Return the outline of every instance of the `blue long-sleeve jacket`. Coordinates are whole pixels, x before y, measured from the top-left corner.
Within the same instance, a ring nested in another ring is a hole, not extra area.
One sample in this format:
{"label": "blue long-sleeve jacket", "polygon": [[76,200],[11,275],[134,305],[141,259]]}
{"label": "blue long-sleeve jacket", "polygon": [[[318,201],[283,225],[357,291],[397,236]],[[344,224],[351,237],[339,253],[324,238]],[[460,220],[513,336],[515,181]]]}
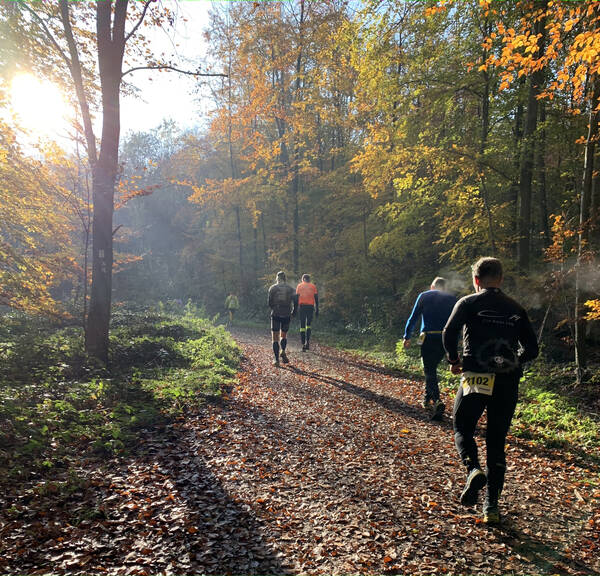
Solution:
{"label": "blue long-sleeve jacket", "polygon": [[407,322],[404,335],[404,339],[410,339],[412,333],[419,318],[422,317],[421,326],[421,332],[437,332],[441,333],[453,309],[456,302],[456,297],[451,294],[437,290],[429,290],[419,294],[411,314]]}

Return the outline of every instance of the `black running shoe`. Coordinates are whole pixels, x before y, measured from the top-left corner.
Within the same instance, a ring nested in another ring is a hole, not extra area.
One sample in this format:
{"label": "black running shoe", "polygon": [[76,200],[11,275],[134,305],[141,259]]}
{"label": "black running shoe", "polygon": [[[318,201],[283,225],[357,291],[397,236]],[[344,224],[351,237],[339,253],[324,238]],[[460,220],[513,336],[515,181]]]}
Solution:
{"label": "black running shoe", "polygon": [[498,525],[500,522],[500,517],[498,505],[497,503],[491,503],[486,500],[483,509],[483,522],[489,525]]}
{"label": "black running shoe", "polygon": [[433,411],[431,416],[431,420],[433,420],[438,421],[442,419],[443,414],[445,410],[445,404],[439,400],[438,400],[434,403],[433,407]]}
{"label": "black running shoe", "polygon": [[285,364],[289,363],[289,360],[284,350],[280,353],[280,357],[283,363]]}
{"label": "black running shoe", "polygon": [[468,475],[464,489],[460,497],[461,504],[468,506],[474,506],[477,502],[479,491],[485,486],[487,479],[481,468],[474,468]]}

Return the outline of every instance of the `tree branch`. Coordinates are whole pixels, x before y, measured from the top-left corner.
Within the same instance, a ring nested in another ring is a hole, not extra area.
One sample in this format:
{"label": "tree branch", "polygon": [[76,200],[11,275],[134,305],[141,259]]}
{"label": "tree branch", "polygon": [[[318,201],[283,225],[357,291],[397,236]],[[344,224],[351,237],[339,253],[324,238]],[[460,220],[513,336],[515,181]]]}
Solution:
{"label": "tree branch", "polygon": [[82,69],[77,46],[73,33],[70,21],[69,12],[69,6],[67,0],[59,0],[59,6],[61,18],[71,58],[71,63],[69,68],[73,82],[74,83],[82,117],[87,147],[89,161],[93,167],[97,161],[97,154],[95,136],[88,102],[83,82]]}
{"label": "tree branch", "polygon": [[227,77],[227,74],[221,73],[205,73],[197,71],[192,71],[184,70],[168,65],[158,65],[154,66],[144,66],[134,67],[122,73],[121,77],[127,76],[126,75],[139,70],[171,70],[182,74],[194,76],[221,77]]}
{"label": "tree branch", "polygon": [[19,2],[19,5],[27,10],[42,27],[47,37],[60,55],[66,63],[70,70],[71,68],[71,62],[65,53],[59,45],[44,21],[32,8],[28,6],[26,1],[22,2]]}
{"label": "tree branch", "polygon": [[138,21],[134,26],[130,32],[125,36],[125,43],[133,36],[138,29],[142,23],[145,17],[147,11],[151,3],[157,0],[146,0],[142,13]]}
{"label": "tree branch", "polygon": [[448,151],[456,155],[462,156],[474,161],[481,166],[485,167],[491,170],[501,176],[507,180],[512,181],[513,179],[511,176],[502,170],[485,161],[479,156],[473,155],[461,149],[454,148],[452,149],[448,149]]}

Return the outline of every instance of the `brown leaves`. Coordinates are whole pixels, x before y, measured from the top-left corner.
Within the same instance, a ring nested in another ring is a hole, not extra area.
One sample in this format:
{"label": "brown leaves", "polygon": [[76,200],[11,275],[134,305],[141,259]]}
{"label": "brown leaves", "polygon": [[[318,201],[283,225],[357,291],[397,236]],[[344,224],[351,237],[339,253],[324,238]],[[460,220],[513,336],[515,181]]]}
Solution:
{"label": "brown leaves", "polygon": [[91,463],[80,463],[90,482],[72,497],[48,492],[33,499],[24,492],[12,494],[2,508],[0,535],[3,545],[0,569],[7,572],[66,571],[73,574],[109,572],[123,574],[185,573],[225,574],[340,573],[537,573],[560,564],[560,573],[592,573],[599,570],[600,490],[581,480],[594,474],[556,456],[533,453],[529,447],[511,440],[506,490],[501,503],[504,519],[501,528],[489,529],[480,522],[481,511],[460,507],[456,499],[465,477],[454,452],[452,432],[448,422],[433,426],[418,407],[423,384],[395,378],[333,350],[318,347],[302,357],[296,342],[289,338],[290,368],[270,368],[270,342],[254,334],[244,349],[247,362],[227,402],[208,405],[204,414],[185,418],[161,431],[149,431],[136,456],[127,462],[114,460],[94,469]]}

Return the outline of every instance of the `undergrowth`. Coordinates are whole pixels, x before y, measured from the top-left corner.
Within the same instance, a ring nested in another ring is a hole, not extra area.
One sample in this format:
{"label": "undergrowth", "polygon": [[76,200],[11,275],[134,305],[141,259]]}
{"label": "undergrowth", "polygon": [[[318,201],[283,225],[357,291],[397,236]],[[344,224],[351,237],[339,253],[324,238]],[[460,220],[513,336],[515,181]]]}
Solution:
{"label": "undergrowth", "polygon": [[4,314],[0,328],[0,468],[7,471],[4,480],[24,479],[54,468],[68,468],[73,462],[86,457],[103,457],[124,454],[134,446],[139,431],[159,425],[184,411],[196,408],[207,399],[219,398],[225,384],[233,382],[240,359],[240,351],[228,333],[190,309],[180,316],[159,312],[134,312],[123,310],[114,314],[111,330],[109,369],[103,368],[85,355],[81,330],[74,327],[57,328],[44,320],[29,318],[21,314]]}

